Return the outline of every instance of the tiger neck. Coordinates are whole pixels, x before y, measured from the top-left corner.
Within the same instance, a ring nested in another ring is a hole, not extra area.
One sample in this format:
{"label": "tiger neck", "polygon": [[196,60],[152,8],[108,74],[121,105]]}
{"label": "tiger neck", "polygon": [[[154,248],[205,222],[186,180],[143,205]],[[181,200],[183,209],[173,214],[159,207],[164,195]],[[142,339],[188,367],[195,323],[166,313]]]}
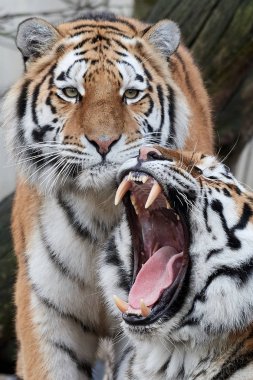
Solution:
{"label": "tiger neck", "polygon": [[88,222],[92,223],[95,219],[98,223],[103,223],[108,231],[111,231],[111,228],[117,223],[118,223],[122,214],[121,206],[117,207],[114,206],[115,191],[110,187],[97,190],[98,191],[92,190],[82,191],[77,191],[73,189],[66,189],[58,194],[59,199],[60,199],[67,204],[71,205],[74,214],[76,219],[80,219],[81,222],[84,218]]}
{"label": "tiger neck", "polygon": [[192,345],[191,343],[178,342],[174,342],[167,340],[162,341],[161,338],[154,343],[140,341],[135,344],[135,363],[142,363],[136,366],[137,372],[142,371],[150,376],[153,370],[152,378],[157,379],[176,380],[188,380],[196,378],[200,380],[213,379],[219,379],[223,378],[224,374],[231,376],[238,370],[243,368],[245,372],[245,380],[251,379],[251,377],[247,377],[248,372],[247,365],[253,362],[253,355],[248,354],[252,352],[253,346],[253,325],[250,328],[241,333],[231,335],[223,340],[219,337],[210,341],[205,343]]}

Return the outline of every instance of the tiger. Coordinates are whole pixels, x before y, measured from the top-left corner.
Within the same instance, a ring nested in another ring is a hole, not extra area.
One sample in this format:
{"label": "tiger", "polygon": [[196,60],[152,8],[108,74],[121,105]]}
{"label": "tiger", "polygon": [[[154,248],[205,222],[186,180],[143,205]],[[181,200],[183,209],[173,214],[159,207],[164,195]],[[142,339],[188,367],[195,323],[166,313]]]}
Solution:
{"label": "tiger", "polygon": [[40,18],[32,17],[22,22],[17,29],[16,43],[24,61],[24,74],[12,87],[6,96],[3,111],[8,147],[17,166],[18,177],[12,217],[12,231],[18,267],[15,291],[16,317],[16,328],[18,344],[17,374],[20,379],[39,380],[91,379],[100,337],[115,336],[118,328],[104,299],[97,272],[98,261],[104,244],[121,218],[121,207],[114,207],[113,201],[116,190],[116,171],[126,160],[137,155],[141,146],[155,143],[174,148],[199,149],[210,154],[213,149],[213,132],[210,102],[199,71],[191,55],[181,41],[180,29],[173,21],[163,20],[155,24],[146,24],[134,19],[117,16],[111,13],[102,12],[80,14],[55,26]]}
{"label": "tiger", "polygon": [[120,224],[116,226],[101,257],[100,274],[103,291],[109,307],[121,323],[124,334],[129,340],[122,348],[122,354],[114,369],[114,379],[155,380],[242,380],[252,380],[253,374],[253,193],[242,186],[231,173],[230,169],[213,155],[208,155],[195,151],[173,150],[159,146],[142,146],[137,157],[129,159],[121,167],[118,174],[119,185],[114,204],[124,203],[125,211]]}

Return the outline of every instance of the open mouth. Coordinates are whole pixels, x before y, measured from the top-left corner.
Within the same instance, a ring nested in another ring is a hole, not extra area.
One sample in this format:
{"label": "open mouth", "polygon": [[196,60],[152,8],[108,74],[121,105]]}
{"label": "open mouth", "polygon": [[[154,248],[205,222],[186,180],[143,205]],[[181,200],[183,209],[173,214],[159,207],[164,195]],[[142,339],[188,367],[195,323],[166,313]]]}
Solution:
{"label": "open mouth", "polygon": [[123,314],[123,318],[128,324],[141,325],[151,324],[161,317],[170,317],[182,303],[185,293],[183,288],[189,262],[188,249],[188,230],[182,207],[177,207],[178,201],[173,188],[169,192],[169,196],[165,196],[161,186],[150,174],[136,171],[126,173],[116,193],[115,205],[123,199],[132,237],[132,242],[134,254],[133,263],[133,275],[132,284],[127,303],[114,296],[115,302]]}

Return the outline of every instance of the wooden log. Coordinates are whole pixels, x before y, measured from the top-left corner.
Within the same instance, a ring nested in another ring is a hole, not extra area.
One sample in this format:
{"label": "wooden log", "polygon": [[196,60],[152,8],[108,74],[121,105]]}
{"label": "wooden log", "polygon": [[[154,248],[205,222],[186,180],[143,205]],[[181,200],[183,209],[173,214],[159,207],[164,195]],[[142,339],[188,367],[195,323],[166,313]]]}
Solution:
{"label": "wooden log", "polygon": [[230,161],[234,161],[244,145],[253,135],[253,6],[253,0],[232,0],[228,1],[220,0],[158,0],[147,19],[150,22],[155,22],[163,18],[169,18],[177,22],[181,28],[184,42],[191,50],[203,74],[206,85],[213,101],[214,118],[217,128],[218,136],[217,143],[219,149],[221,144],[223,155],[237,142]]}

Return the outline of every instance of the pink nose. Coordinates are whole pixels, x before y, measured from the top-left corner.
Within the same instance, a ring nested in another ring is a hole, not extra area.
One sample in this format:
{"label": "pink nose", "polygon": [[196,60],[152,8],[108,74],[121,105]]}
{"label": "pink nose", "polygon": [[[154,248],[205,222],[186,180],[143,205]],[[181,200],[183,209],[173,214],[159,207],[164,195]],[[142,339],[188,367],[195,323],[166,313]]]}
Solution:
{"label": "pink nose", "polygon": [[102,135],[97,138],[95,138],[91,140],[88,140],[94,145],[95,145],[98,151],[101,155],[103,155],[107,154],[111,147],[114,142],[118,141],[119,137],[111,137],[106,135]]}
{"label": "pink nose", "polygon": [[152,147],[141,147],[139,153],[139,157],[140,159],[145,161],[153,158],[154,159],[157,155],[161,156],[161,153],[156,149]]}

